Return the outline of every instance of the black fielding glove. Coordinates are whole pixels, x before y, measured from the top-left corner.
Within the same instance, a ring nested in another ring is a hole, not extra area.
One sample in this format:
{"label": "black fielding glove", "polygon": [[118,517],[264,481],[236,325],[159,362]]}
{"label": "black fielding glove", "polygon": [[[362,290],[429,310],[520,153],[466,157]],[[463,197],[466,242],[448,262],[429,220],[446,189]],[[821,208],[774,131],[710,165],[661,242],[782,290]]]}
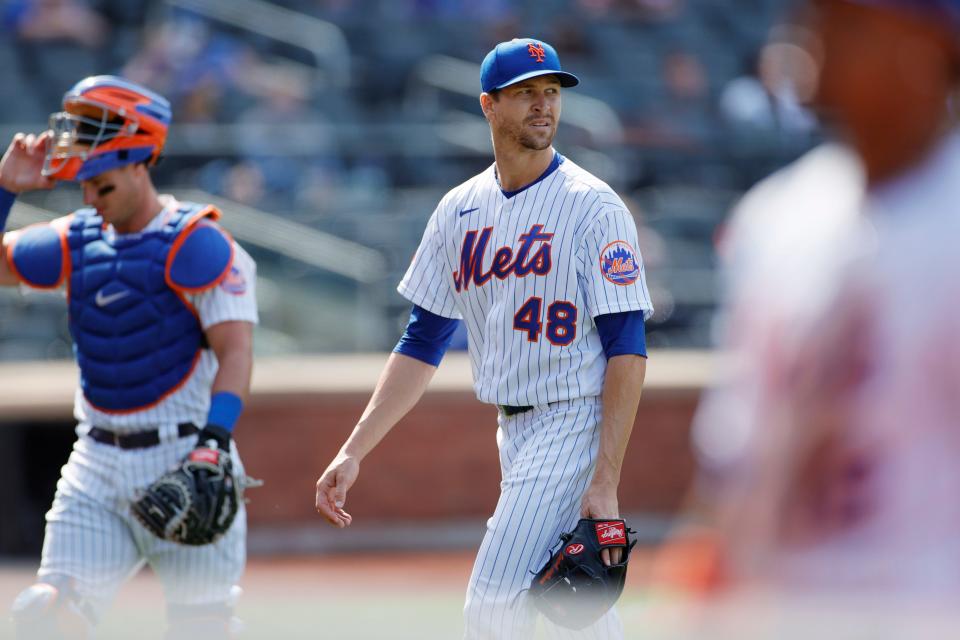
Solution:
{"label": "black fielding glove", "polygon": [[[609,610],[621,595],[625,581],[629,554],[636,542],[630,540],[631,531],[622,519],[591,519],[583,518],[572,531],[561,535],[559,546],[546,563],[534,576],[528,594],[535,606],[548,618],[558,625],[573,629],[582,629],[596,621]],[[606,566],[601,559],[601,549],[623,548],[621,563]]]}
{"label": "black fielding glove", "polygon": [[226,532],[234,521],[242,496],[244,483],[235,479],[230,451],[230,433],[218,425],[207,425],[199,432],[197,445],[181,463],[179,467],[163,475],[148,487],[132,505],[132,511],[137,520],[158,537],[187,545],[204,545],[214,542]]}

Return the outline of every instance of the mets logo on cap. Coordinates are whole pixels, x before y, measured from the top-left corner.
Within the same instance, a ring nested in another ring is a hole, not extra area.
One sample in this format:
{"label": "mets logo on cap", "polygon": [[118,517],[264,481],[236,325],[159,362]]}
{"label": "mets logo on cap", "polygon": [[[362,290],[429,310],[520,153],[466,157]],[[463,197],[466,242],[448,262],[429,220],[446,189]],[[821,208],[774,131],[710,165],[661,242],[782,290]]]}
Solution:
{"label": "mets logo on cap", "polygon": [[538,63],[542,63],[546,54],[543,45],[544,44],[531,42],[527,45],[530,56],[534,58]]}
{"label": "mets logo on cap", "polygon": [[620,286],[632,285],[637,280],[640,274],[640,265],[633,248],[626,242],[618,240],[609,244],[601,251],[600,260],[600,268],[604,278],[613,284]]}

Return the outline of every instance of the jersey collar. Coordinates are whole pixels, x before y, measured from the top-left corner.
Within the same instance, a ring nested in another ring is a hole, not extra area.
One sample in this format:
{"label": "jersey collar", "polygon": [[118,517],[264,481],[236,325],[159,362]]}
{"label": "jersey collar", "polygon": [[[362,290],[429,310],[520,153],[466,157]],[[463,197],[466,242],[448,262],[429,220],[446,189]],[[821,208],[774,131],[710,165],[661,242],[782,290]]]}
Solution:
{"label": "jersey collar", "polygon": [[[516,190],[510,191],[504,190],[501,186],[500,189],[505,198],[509,199],[515,196],[549,177],[560,165],[565,159],[562,155],[555,151],[554,156],[550,164],[544,172],[536,179],[532,182]],[[494,165],[494,175],[499,187],[500,185],[496,169],[496,165]]]}

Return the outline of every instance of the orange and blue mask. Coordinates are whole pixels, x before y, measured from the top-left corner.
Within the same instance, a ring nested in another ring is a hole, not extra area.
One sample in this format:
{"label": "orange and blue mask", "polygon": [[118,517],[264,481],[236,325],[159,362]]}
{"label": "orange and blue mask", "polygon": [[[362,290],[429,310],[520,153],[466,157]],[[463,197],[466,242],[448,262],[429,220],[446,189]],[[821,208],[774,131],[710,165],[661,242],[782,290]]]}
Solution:
{"label": "orange and blue mask", "polygon": [[172,115],[169,102],[161,96],[137,84],[118,77],[102,75],[89,77],[79,82],[64,95],[63,111],[51,114],[49,126],[52,133],[43,168],[43,175],[60,180],[87,180],[106,171],[129,164],[143,162],[149,166],[155,164],[164,146]]}

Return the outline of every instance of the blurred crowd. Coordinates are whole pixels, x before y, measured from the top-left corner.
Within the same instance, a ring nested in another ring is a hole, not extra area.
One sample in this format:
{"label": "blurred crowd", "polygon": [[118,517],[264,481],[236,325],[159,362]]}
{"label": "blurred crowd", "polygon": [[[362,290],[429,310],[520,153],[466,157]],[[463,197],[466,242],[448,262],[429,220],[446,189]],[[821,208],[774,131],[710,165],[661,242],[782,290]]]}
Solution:
{"label": "blurred crowd", "polygon": [[[116,72],[151,86],[174,102],[177,123],[238,123],[242,129],[279,123],[345,123],[375,121],[401,109],[413,67],[426,56],[439,53],[477,62],[494,42],[522,33],[537,33],[563,52],[565,64],[585,77],[584,93],[604,100],[616,110],[626,125],[625,146],[640,157],[638,170],[629,179],[628,187],[709,178],[723,186],[745,187],[757,177],[748,169],[697,169],[683,163],[644,166],[644,155],[659,149],[704,156],[706,165],[716,161],[718,137],[748,138],[755,133],[753,145],[806,145],[814,125],[797,105],[795,91],[783,81],[784,44],[761,49],[781,0],[750,0],[733,13],[725,2],[690,3],[683,0],[560,0],[513,3],[500,0],[479,3],[456,0],[279,0],[269,4],[330,22],[341,29],[349,45],[349,85],[341,88],[328,80],[333,74],[314,74],[309,56],[301,49],[218,19],[219,11],[202,9],[232,2],[197,3],[153,0],[7,0],[3,5],[3,25],[9,36],[10,64],[26,82],[10,104],[0,106],[3,121],[32,122],[50,110],[74,78],[93,72]],[[334,148],[305,162],[278,163],[271,147],[282,151],[288,143],[268,135],[253,135],[237,141],[238,163],[223,168],[218,162],[204,177],[223,191],[252,202],[296,191],[292,174],[326,171],[339,180],[345,170],[343,153]],[[431,176],[385,168],[389,185],[430,184]],[[390,159],[366,158],[366,162],[389,164]],[[682,166],[699,174],[683,175]]]}
{"label": "blurred crowd", "polygon": [[0,42],[0,70],[19,88],[0,104],[0,122],[15,128],[39,128],[75,79],[94,73],[117,73],[149,86],[173,101],[175,122],[166,161],[156,169],[157,183],[172,189],[191,187],[369,244],[391,256],[392,280],[401,272],[417,239],[401,233],[362,238],[369,230],[356,222],[357,210],[427,216],[398,201],[397,193],[431,192],[416,207],[490,163],[485,132],[473,147],[444,132],[482,122],[474,97],[423,86],[423,61],[439,55],[478,64],[494,42],[530,34],[554,43],[568,68],[584,80],[577,92],[608,104],[621,124],[617,140],[598,141],[562,123],[557,148],[607,180],[627,198],[642,230],[658,314],[651,327],[651,344],[666,346],[706,346],[713,307],[714,237],[731,204],[749,185],[810,147],[819,136],[814,119],[801,107],[803,66],[794,41],[803,35],[775,25],[785,0],[743,0],[735,10],[721,0],[543,0],[539,1],[393,0],[0,0],[5,37]]}

